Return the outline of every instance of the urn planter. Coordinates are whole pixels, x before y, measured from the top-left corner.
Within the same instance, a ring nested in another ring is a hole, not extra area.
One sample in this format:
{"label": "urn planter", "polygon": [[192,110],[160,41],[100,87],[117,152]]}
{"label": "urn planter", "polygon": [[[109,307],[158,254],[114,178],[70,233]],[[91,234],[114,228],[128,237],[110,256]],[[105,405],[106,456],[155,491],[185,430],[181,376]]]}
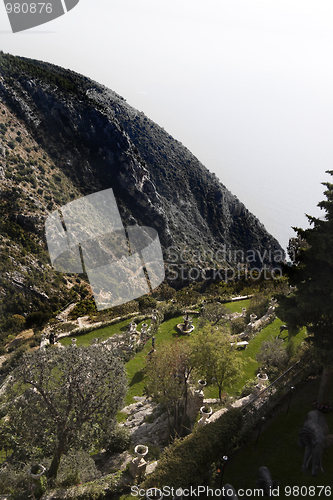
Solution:
{"label": "urn planter", "polygon": [[207,420],[210,416],[212,414],[212,410],[210,407],[206,406],[202,406],[200,409],[201,418],[199,420],[197,425],[199,426],[203,426],[209,423]]}
{"label": "urn planter", "polygon": [[200,379],[198,382],[198,390],[201,391],[206,385],[207,384],[205,380],[204,379]]}
{"label": "urn planter", "polygon": [[134,450],[135,453],[138,457],[143,458],[148,454],[148,447],[144,445],[137,445]]}
{"label": "urn planter", "polygon": [[207,406],[204,406],[200,408],[200,412],[202,416],[205,420],[209,417],[211,416],[212,412],[212,408]]}
{"label": "urn planter", "polygon": [[146,499],[149,500],[161,500],[163,497],[164,496],[162,491],[161,490],[161,489],[154,487],[150,488],[146,491]]}
{"label": "urn planter", "polygon": [[253,322],[257,319],[257,315],[253,314],[250,314],[250,322],[253,323],[255,323]]}
{"label": "urn planter", "polygon": [[265,384],[268,380],[268,378],[267,374],[263,373],[259,374],[257,374],[258,382],[258,384],[260,388],[264,388]]}
{"label": "urn planter", "polygon": [[[28,471],[29,475],[34,479],[38,479],[45,473],[46,469],[45,467],[40,464],[38,464],[30,467]],[[32,471],[33,469],[33,473]]]}

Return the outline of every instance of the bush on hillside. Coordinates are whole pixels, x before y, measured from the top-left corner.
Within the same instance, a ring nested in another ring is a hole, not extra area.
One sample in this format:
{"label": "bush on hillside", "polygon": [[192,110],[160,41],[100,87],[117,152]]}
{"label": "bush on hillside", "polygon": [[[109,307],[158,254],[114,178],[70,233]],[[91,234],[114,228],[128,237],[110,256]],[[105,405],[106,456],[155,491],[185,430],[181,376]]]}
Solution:
{"label": "bush on hillside", "polygon": [[286,368],[288,361],[288,355],[283,340],[279,338],[274,338],[272,337],[268,340],[263,342],[259,352],[256,356],[257,361],[259,362],[263,369],[267,374],[269,378],[275,378],[281,372]]}
{"label": "bush on hillside", "polygon": [[228,411],[217,420],[203,427],[198,428],[191,434],[182,440],[175,440],[173,444],[165,450],[161,456],[155,471],[147,477],[142,486],[143,488],[162,487],[165,485],[176,488],[183,488],[196,487],[200,485],[207,484],[211,471],[211,464],[220,460],[222,455],[228,455],[234,450],[237,440],[237,436],[242,426],[242,416],[239,410],[233,409]]}
{"label": "bush on hillside", "polygon": [[246,314],[246,318],[247,324],[250,320],[250,316],[251,314],[255,314],[256,315],[258,319],[265,315],[268,309],[269,305],[269,301],[270,297],[267,295],[259,292],[254,294],[250,301]]}
{"label": "bush on hillside", "polygon": [[233,319],[230,324],[231,330],[231,334],[234,335],[244,332],[244,331],[246,327],[246,323],[245,318],[241,317],[236,317],[238,318]]}
{"label": "bush on hillside", "polygon": [[146,297],[142,297],[138,300],[139,306],[140,313],[141,312],[146,312],[156,308],[157,304],[157,300],[150,296],[144,296]]}
{"label": "bush on hillside", "polygon": [[107,438],[107,442],[106,449],[111,453],[120,453],[124,451],[129,448],[131,441],[131,436],[128,429],[125,427],[117,425],[111,432]]}

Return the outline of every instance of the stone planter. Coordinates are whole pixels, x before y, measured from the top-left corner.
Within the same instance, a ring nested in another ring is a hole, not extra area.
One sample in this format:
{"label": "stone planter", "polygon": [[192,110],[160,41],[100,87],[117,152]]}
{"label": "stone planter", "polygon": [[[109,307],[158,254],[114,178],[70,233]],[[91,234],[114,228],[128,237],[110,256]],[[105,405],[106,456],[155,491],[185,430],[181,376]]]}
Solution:
{"label": "stone planter", "polygon": [[250,322],[253,323],[255,323],[253,322],[257,319],[257,315],[253,314],[251,314],[250,317]]}
{"label": "stone planter", "polygon": [[136,331],[137,325],[133,320],[129,325],[130,330],[132,331]]}
{"label": "stone planter", "polygon": [[268,380],[268,378],[267,374],[257,374],[259,388],[262,389],[264,388],[265,384]]}
{"label": "stone planter", "polygon": [[150,488],[146,491],[146,499],[149,500],[161,500],[163,497],[163,493],[161,490],[161,489],[154,487]]}
{"label": "stone planter", "polygon": [[207,384],[205,380],[201,379],[198,382],[198,390],[201,391],[202,391],[202,390],[206,385]]}
{"label": "stone planter", "polygon": [[71,341],[72,341],[72,345],[76,345],[77,339],[76,338],[72,338]]}
{"label": "stone planter", "polygon": [[212,414],[212,410],[211,408],[206,406],[202,406],[200,409],[201,418],[199,420],[197,425],[200,426],[207,425],[205,424],[209,423],[207,420],[210,416]]}
{"label": "stone planter", "polygon": [[212,408],[210,407],[204,406],[200,408],[200,412],[202,416],[202,417],[205,420],[210,417],[212,413]]}
{"label": "stone planter", "polygon": [[142,478],[144,475],[146,470],[147,464],[147,463],[144,458],[146,454],[147,456],[148,451],[148,447],[143,445],[137,445],[134,450],[136,457],[132,460],[130,464],[129,471],[133,478]]}
{"label": "stone planter", "polygon": [[134,450],[134,451],[137,456],[137,457],[144,458],[148,453],[148,447],[144,445],[137,445]]}
{"label": "stone planter", "polygon": [[[37,464],[37,465],[30,467],[30,469],[28,471],[29,474],[32,478],[37,480],[38,479],[45,473],[46,469],[45,467],[40,464]],[[33,468],[38,468],[36,469],[41,471],[37,473],[37,471],[34,473],[31,472]]]}

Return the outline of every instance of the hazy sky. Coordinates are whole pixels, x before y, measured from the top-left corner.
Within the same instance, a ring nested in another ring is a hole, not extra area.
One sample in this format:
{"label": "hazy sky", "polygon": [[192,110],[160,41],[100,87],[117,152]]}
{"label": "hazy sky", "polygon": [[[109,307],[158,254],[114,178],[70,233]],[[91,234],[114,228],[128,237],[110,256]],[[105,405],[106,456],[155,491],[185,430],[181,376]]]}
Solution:
{"label": "hazy sky", "polygon": [[269,231],[285,246],[294,233],[290,226],[306,227],[307,223],[304,213],[318,215],[317,203],[323,198],[322,181],[331,180],[324,170],[333,169],[333,0],[165,0],[80,0],[79,4],[67,14],[45,25],[12,35],[4,4],[0,3],[0,50],[14,54],[48,61],[84,74],[113,89],[184,144],[261,220]]}

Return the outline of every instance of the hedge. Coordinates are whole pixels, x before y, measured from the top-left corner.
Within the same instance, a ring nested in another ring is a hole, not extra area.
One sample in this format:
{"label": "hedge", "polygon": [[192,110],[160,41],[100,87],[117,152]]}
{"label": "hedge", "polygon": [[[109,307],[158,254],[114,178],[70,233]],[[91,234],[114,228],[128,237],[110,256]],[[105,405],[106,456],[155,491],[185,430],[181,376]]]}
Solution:
{"label": "hedge", "polygon": [[175,440],[165,451],[161,457],[156,468],[153,473],[148,476],[142,484],[142,488],[147,488],[168,486],[176,488],[188,488],[206,484],[210,477],[211,473],[211,467],[214,462],[221,462],[222,456],[231,454],[238,442],[238,435],[241,429],[243,422],[242,415],[238,409],[231,409],[226,412],[216,421],[196,429],[193,433],[182,439]]}

